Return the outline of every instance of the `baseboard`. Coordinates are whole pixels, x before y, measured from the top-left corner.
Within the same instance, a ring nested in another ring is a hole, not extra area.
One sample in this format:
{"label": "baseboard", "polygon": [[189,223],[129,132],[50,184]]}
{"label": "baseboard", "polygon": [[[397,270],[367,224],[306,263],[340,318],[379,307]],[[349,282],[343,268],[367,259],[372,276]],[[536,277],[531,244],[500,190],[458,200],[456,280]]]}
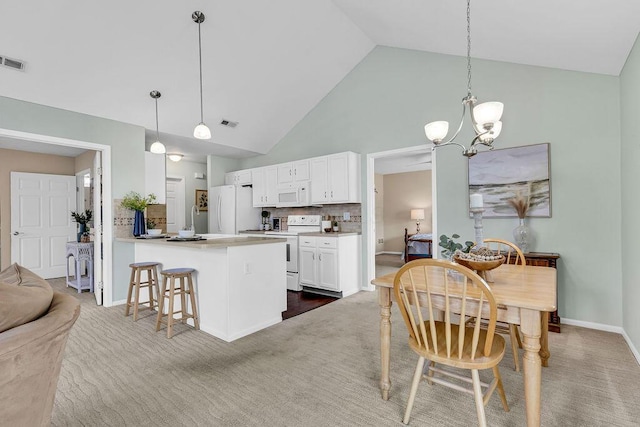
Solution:
{"label": "baseboard", "polygon": [[630,338],[627,334],[626,331],[623,330],[622,334],[629,347],[631,351],[635,357],[638,364],[640,365],[640,353],[638,350],[633,344]]}
{"label": "baseboard", "polygon": [[574,320],[572,319],[562,318],[562,324],[582,327],[591,329],[604,331],[617,333],[622,335],[639,365],[640,365],[640,353],[634,345],[624,329],[620,327],[604,324]]}
{"label": "baseboard", "polygon": [[111,305],[112,306],[122,305],[126,304],[127,300],[125,299],[121,299],[123,300],[113,301]]}

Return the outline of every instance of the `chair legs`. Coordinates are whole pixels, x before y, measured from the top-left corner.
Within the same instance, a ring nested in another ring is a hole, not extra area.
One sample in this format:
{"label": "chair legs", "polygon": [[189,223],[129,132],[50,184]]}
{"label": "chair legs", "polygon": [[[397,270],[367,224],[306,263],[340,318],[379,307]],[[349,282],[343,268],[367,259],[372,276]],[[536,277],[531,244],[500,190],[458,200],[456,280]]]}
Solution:
{"label": "chair legs", "polygon": [[424,357],[419,357],[414,375],[409,397],[403,421],[404,424],[408,424],[417,391],[419,383],[423,375],[423,370],[425,361]]}
{"label": "chair legs", "polygon": [[[509,324],[509,330],[511,346],[513,357],[515,367],[514,368],[516,372],[520,372],[518,345],[520,341],[519,335],[518,326],[513,324]],[[521,343],[520,346],[521,349]]]}
{"label": "chair legs", "polygon": [[506,395],[501,378],[501,377],[498,366],[497,365],[493,367],[493,371],[494,377],[497,381],[497,390],[502,402],[505,412],[509,412],[509,407],[507,402]]}
{"label": "chair legs", "polygon": [[479,376],[479,371],[476,369],[471,370],[472,378],[476,409],[478,418],[478,424],[482,427],[486,427],[486,420],[484,408],[484,398],[480,381]]}

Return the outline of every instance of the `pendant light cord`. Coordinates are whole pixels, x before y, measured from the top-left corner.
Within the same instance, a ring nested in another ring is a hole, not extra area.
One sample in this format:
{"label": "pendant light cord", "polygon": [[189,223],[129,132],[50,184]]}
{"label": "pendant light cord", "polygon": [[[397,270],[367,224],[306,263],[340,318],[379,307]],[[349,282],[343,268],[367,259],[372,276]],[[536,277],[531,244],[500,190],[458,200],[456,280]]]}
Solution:
{"label": "pendant light cord", "polygon": [[467,0],[467,58],[468,80],[468,96],[471,96],[471,55],[470,57],[471,51],[471,35],[470,28],[471,24],[470,17],[470,0]]}
{"label": "pendant light cord", "polygon": [[201,38],[201,25],[198,21],[198,26],[199,54],[199,61],[200,83],[200,90],[201,112],[201,123],[204,123],[203,116],[203,85],[202,80],[203,82],[202,75],[202,59]]}
{"label": "pendant light cord", "polygon": [[160,141],[159,134],[159,127],[158,122],[159,124],[158,117],[158,102],[156,97],[155,100],[155,104],[156,122],[156,127],[157,141]]}

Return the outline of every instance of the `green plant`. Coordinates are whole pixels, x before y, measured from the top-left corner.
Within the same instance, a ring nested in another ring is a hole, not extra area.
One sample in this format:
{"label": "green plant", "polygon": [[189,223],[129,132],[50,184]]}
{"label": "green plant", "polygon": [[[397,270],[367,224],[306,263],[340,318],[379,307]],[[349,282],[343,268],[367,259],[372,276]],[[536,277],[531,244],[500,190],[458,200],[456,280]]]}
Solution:
{"label": "green plant", "polygon": [[336,221],[334,221],[333,224],[334,227],[337,227],[338,226],[338,222]]}
{"label": "green plant", "polygon": [[81,224],[85,224],[85,225],[92,220],[92,210],[88,209],[83,212],[77,213],[79,212],[71,212],[71,216],[74,220],[76,223]]}
{"label": "green plant", "polygon": [[146,197],[142,197],[139,193],[132,191],[127,193],[123,199],[120,205],[124,208],[129,209],[136,211],[144,211],[148,204],[150,204],[156,201],[156,196],[152,193]]}
{"label": "green plant", "polygon": [[156,223],[153,219],[149,218],[147,218],[146,221],[146,228],[149,229],[155,229],[156,227]]}
{"label": "green plant", "polygon": [[444,249],[441,252],[444,257],[451,258],[457,249],[463,252],[468,253],[474,245],[474,243],[470,241],[465,241],[464,245],[455,241],[457,239],[461,237],[457,234],[452,234],[451,238],[443,234],[440,238],[438,245]]}

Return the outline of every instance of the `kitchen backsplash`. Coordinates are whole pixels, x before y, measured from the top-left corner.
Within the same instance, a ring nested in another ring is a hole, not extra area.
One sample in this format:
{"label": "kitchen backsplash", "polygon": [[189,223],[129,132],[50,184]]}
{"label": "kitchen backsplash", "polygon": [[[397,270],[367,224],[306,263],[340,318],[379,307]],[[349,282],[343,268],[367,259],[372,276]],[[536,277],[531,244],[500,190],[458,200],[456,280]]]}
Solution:
{"label": "kitchen backsplash", "polygon": [[[116,238],[128,238],[133,237],[132,233],[133,229],[134,215],[134,211],[129,209],[123,208],[121,206],[122,199],[113,199],[114,213],[114,233]],[[162,204],[158,204],[154,205],[149,205],[145,214],[145,218],[153,219],[156,223],[156,228],[162,228],[163,232],[166,232],[166,205]]]}
{"label": "kitchen backsplash", "polygon": [[[282,231],[287,229],[287,217],[290,215],[322,215],[324,219],[338,222],[340,232],[362,232],[361,203],[344,204],[326,205],[319,207],[303,207],[281,208],[262,208],[270,213],[270,219],[272,223],[274,218],[280,218]],[[344,212],[348,212],[350,216],[350,220],[344,220]]]}

